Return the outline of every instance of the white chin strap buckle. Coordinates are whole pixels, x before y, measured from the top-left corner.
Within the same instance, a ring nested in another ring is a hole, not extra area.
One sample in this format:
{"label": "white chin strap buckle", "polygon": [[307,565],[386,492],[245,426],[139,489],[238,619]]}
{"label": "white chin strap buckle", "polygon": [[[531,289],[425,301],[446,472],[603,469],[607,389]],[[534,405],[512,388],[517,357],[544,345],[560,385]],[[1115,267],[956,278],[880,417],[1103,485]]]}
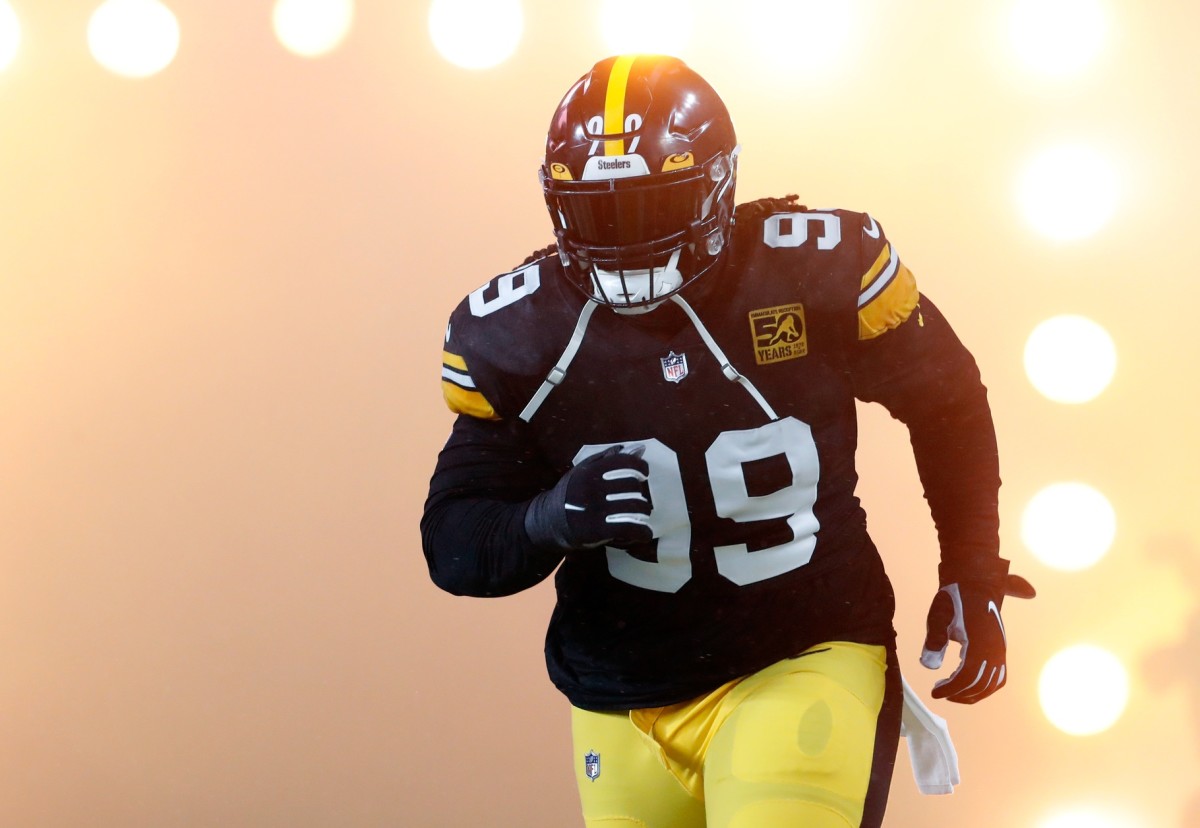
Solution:
{"label": "white chin strap buckle", "polygon": [[683,282],[683,275],[677,268],[681,249],[675,249],[665,267],[620,271],[611,271],[593,267],[593,278],[596,289],[595,294],[598,298],[611,304],[617,313],[636,314],[645,313],[657,307],[661,301],[629,307],[634,304],[666,296],[679,289]]}

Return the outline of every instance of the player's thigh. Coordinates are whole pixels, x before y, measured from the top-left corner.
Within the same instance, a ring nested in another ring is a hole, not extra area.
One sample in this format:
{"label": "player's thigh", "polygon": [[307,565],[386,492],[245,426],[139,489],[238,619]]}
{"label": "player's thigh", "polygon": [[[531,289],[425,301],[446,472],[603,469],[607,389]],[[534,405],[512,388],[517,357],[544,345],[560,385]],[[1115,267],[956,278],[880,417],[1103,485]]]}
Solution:
{"label": "player's thigh", "polygon": [[632,724],[627,713],[597,713],[572,708],[572,723],[575,773],[586,825],[590,828],[706,828],[703,804],[689,795],[678,781],[661,763],[652,744]]}
{"label": "player's thigh", "polygon": [[[887,690],[887,654],[883,647],[837,644],[822,652],[814,652],[795,659],[795,670],[772,674],[740,701],[714,737],[705,761],[705,795],[708,812],[708,828],[757,828],[761,826],[803,826],[807,828],[843,828],[860,825],[869,799],[886,793],[895,746],[884,758],[887,773],[872,773],[876,758],[880,722]],[[885,716],[883,747],[899,738],[889,716]]]}

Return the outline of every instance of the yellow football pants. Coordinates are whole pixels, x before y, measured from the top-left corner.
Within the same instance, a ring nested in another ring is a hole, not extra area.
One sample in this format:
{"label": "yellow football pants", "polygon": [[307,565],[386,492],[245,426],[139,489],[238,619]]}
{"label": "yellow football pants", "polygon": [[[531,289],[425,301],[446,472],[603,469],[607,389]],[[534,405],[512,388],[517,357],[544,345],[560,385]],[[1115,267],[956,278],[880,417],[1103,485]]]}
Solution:
{"label": "yellow football pants", "polygon": [[897,747],[902,702],[898,669],[884,647],[832,641],[733,682],[697,699],[665,707],[613,713],[573,709],[572,720],[577,779],[587,828],[844,828],[880,824]]}

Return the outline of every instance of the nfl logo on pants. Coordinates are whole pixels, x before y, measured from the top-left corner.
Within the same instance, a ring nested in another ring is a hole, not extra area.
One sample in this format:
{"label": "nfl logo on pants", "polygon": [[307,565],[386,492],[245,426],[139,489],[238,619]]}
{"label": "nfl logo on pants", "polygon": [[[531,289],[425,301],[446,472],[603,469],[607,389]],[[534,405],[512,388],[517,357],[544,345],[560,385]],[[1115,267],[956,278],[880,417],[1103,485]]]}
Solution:
{"label": "nfl logo on pants", "polygon": [[598,753],[594,751],[589,751],[584,755],[585,775],[594,782],[600,773],[600,757]]}

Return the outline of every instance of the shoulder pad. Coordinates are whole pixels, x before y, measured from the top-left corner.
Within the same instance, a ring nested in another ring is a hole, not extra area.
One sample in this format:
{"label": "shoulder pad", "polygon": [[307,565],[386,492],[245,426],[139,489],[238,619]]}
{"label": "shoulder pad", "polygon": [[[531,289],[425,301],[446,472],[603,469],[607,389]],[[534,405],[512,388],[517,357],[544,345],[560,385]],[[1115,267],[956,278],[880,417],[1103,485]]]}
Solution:
{"label": "shoulder pad", "polygon": [[[858,317],[858,338],[871,339],[903,323],[917,306],[918,294],[914,276],[900,260],[896,250],[874,218],[864,213],[838,209],[823,210],[806,208],[782,199],[768,199],[752,203],[738,214],[743,220],[740,229],[757,237],[752,242],[780,251],[793,250],[810,262],[809,273],[820,279],[822,288],[848,300],[853,291]],[[815,266],[818,257],[824,260],[820,266]]]}
{"label": "shoulder pad", "polygon": [[556,257],[538,259],[511,272],[499,275],[466,296],[452,313],[446,331],[443,353],[442,390],[447,405],[453,412],[483,419],[502,419],[518,411],[547,373],[567,340],[584,299],[560,290],[563,283]]}

